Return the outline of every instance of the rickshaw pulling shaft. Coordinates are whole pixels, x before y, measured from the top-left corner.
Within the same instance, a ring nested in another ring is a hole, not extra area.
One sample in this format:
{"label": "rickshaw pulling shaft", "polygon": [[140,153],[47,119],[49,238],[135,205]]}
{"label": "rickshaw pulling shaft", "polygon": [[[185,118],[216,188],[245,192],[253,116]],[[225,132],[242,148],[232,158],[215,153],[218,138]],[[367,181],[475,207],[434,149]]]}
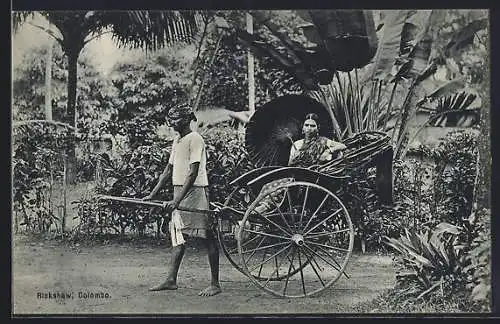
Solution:
{"label": "rickshaw pulling shaft", "polygon": [[[167,203],[166,201],[156,200],[144,200],[137,198],[128,197],[124,197],[105,195],[100,195],[99,198],[105,200],[111,200],[130,203],[148,206],[152,207],[156,207],[165,208]],[[192,208],[184,207],[182,207],[177,209],[184,211],[197,212],[212,213],[217,211],[209,210],[203,210]]]}

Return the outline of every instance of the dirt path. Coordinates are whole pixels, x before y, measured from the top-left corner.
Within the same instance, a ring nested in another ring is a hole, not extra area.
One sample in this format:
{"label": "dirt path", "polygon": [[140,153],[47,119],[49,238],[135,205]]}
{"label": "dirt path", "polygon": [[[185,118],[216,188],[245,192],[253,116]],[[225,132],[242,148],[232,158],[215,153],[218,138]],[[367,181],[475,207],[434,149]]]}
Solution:
{"label": "dirt path", "polygon": [[[224,293],[208,298],[199,297],[197,293],[206,286],[209,278],[209,268],[205,255],[196,248],[188,248],[180,270],[178,291],[149,292],[148,288],[163,280],[170,253],[167,247],[139,247],[128,245],[111,245],[75,248],[58,246],[53,243],[16,240],[13,244],[12,265],[12,296],[13,314],[269,314],[304,313],[313,314],[356,313],[356,304],[372,300],[385,290],[393,286],[395,275],[390,256],[353,255],[346,271],[351,275],[350,279],[342,278],[315,298],[282,299],[269,295],[252,284],[249,279],[232,267],[225,256],[221,256],[220,277]],[[72,293],[73,299],[55,299],[39,298],[38,293],[57,292]],[[84,298],[86,292],[109,293],[109,298]]]}

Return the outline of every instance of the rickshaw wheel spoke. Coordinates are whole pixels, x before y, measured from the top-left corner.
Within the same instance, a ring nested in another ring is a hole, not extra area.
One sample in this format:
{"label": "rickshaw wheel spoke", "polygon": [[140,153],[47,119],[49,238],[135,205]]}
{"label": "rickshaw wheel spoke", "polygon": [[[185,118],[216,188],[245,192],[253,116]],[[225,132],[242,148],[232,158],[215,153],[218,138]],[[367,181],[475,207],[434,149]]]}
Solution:
{"label": "rickshaw wheel spoke", "polygon": [[[312,254],[308,254],[305,249],[302,249],[303,254],[311,260],[313,261],[310,264],[311,267],[320,281],[324,288],[325,286],[325,285],[321,277],[318,272],[319,269],[321,271],[322,269],[318,264],[316,260]],[[314,263],[317,266],[315,267],[314,268]]]}
{"label": "rickshaw wheel spoke", "polygon": [[298,250],[298,257],[300,269],[300,278],[301,276],[302,287],[304,295],[305,296],[307,295],[305,287],[304,277],[302,264],[300,254],[300,247]]}
{"label": "rickshaw wheel spoke", "polygon": [[292,251],[293,251],[291,262],[289,258],[288,260],[290,261],[290,266],[289,266],[287,275],[285,281],[286,279],[282,294],[282,296],[286,296],[286,290],[290,276],[291,270],[293,266],[293,262],[295,257],[296,250],[295,247],[292,247]]}
{"label": "rickshaw wheel spoke", "polygon": [[[257,250],[261,245],[267,237],[263,237],[261,241],[259,243],[256,249],[253,250],[252,255],[251,253],[249,257],[248,255],[248,257],[245,261],[245,263],[248,263],[250,260],[255,254],[255,253]],[[243,256],[244,252],[243,254],[242,252],[242,258]],[[260,271],[259,274],[258,276],[260,276]]]}

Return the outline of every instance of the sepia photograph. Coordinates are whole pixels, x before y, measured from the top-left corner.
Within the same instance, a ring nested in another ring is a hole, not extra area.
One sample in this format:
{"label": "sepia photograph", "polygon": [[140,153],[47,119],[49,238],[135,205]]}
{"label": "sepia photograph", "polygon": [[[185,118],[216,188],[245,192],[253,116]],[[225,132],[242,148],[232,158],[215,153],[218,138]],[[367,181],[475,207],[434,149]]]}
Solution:
{"label": "sepia photograph", "polygon": [[370,9],[184,10],[137,10],[11,11],[12,76],[11,81],[11,316],[156,316],[325,316],[492,315],[491,232],[490,13],[488,9]]}

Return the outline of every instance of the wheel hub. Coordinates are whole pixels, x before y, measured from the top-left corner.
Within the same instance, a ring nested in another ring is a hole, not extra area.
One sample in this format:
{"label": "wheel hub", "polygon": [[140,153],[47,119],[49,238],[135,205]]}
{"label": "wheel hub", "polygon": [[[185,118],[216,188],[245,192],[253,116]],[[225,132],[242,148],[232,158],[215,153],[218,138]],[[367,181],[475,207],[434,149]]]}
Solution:
{"label": "wheel hub", "polygon": [[301,246],[304,244],[304,240],[303,235],[299,234],[293,234],[291,238],[291,239],[296,245]]}

